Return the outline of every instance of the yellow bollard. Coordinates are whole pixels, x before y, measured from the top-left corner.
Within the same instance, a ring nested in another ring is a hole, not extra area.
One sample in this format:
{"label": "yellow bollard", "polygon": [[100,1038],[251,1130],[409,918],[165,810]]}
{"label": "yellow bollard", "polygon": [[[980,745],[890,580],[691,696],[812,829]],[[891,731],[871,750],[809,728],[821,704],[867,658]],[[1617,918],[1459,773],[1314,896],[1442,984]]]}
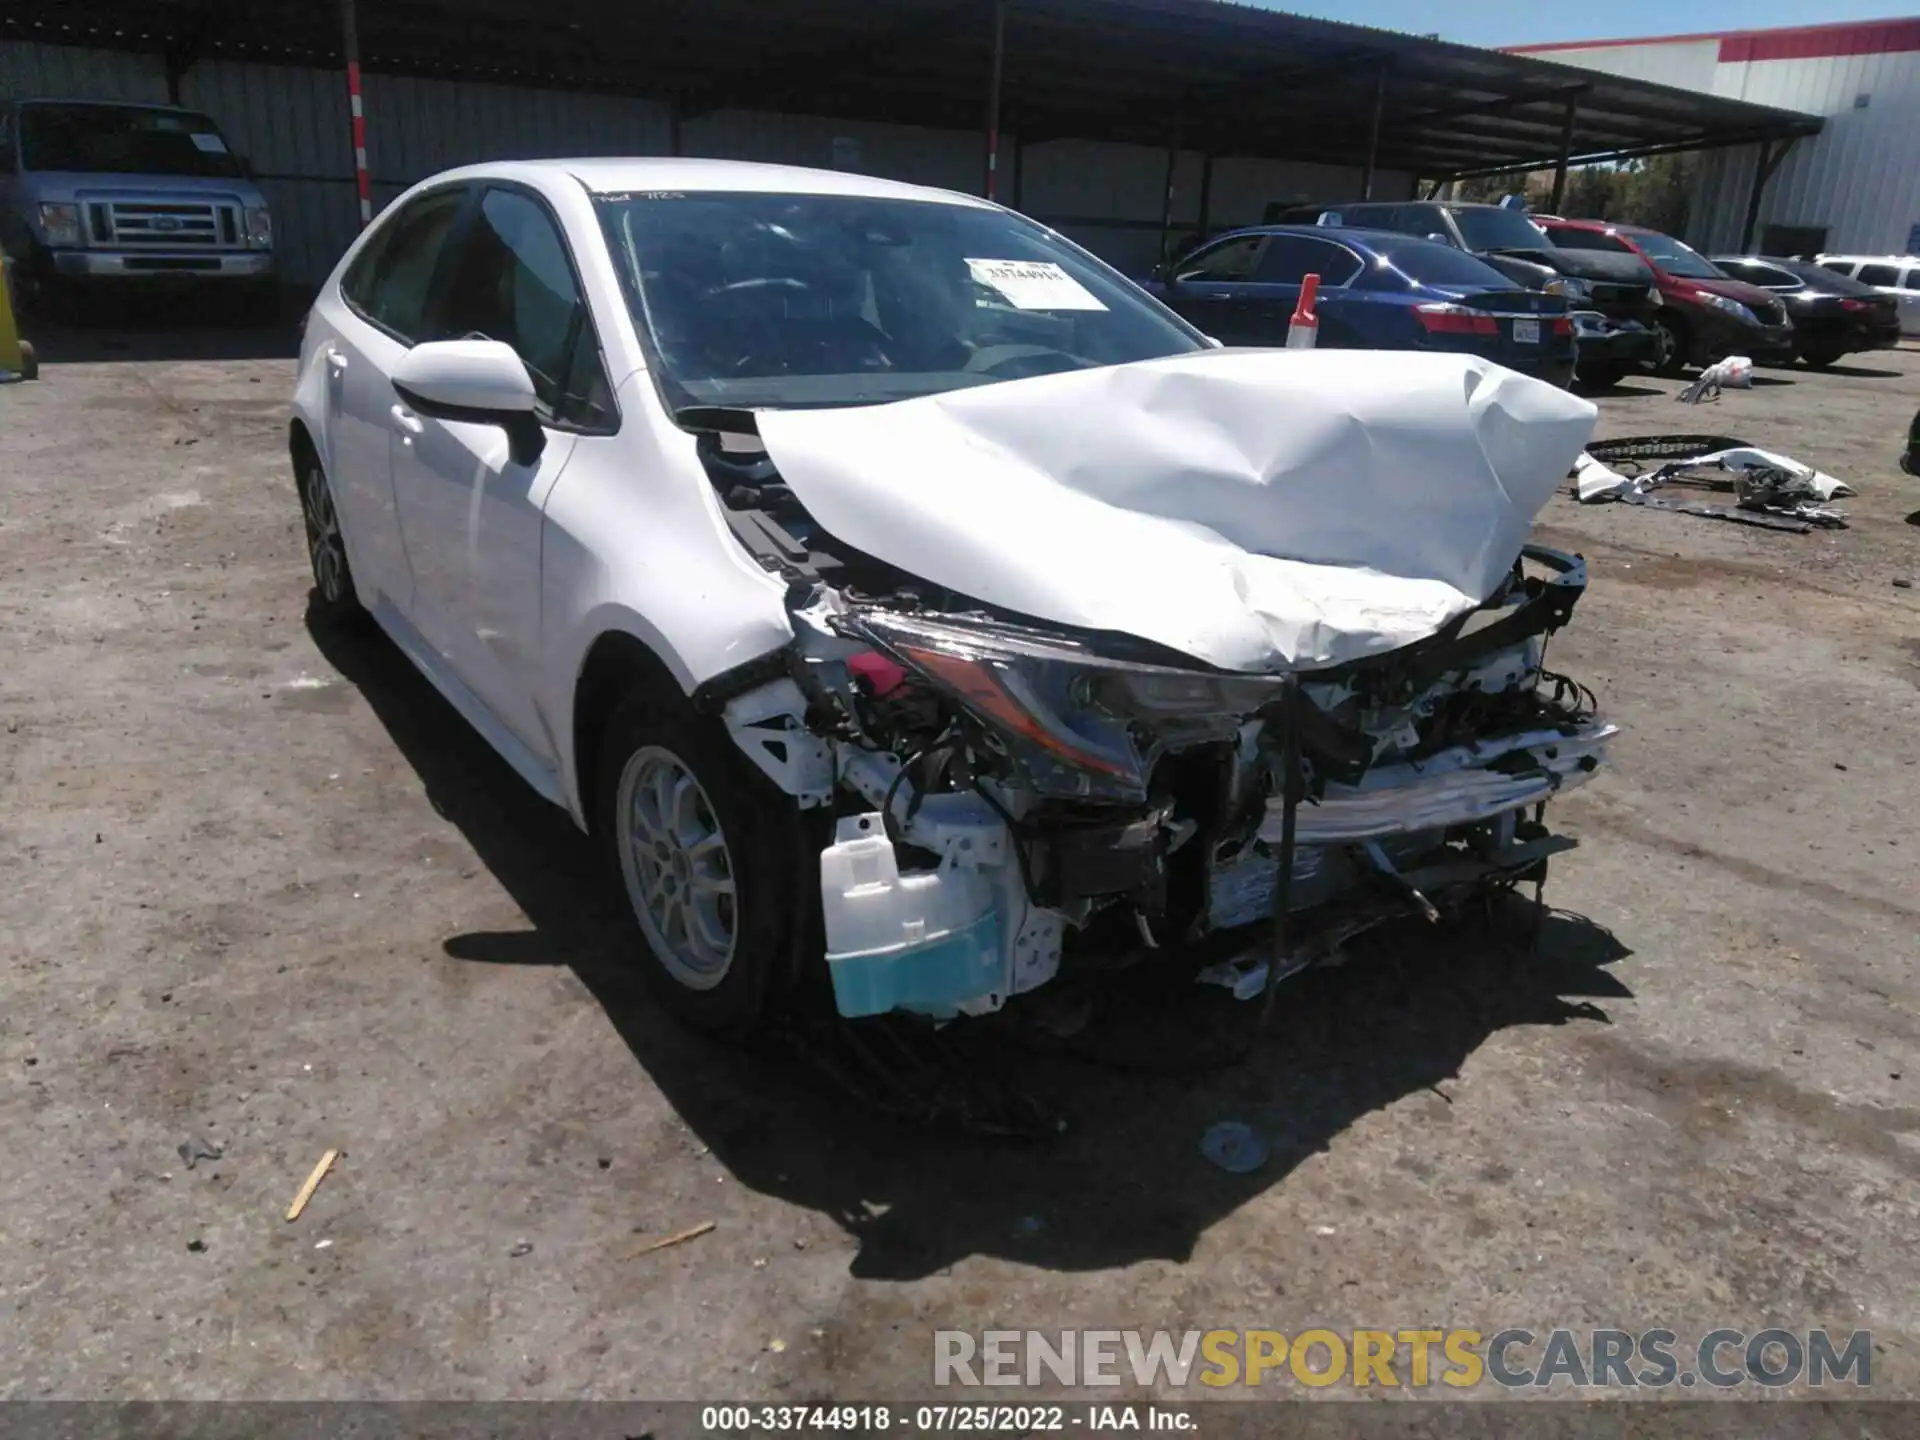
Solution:
{"label": "yellow bollard", "polygon": [[24,347],[19,335],[11,303],[8,275],[11,263],[0,258],[0,374],[9,374],[32,379],[36,369],[29,349]]}

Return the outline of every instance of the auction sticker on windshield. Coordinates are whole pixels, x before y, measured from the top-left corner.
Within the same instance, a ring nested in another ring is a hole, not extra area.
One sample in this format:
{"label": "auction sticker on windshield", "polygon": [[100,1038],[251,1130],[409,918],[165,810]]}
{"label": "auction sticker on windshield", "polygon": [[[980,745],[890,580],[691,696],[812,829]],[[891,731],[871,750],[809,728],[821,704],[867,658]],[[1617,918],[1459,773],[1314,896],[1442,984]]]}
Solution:
{"label": "auction sticker on windshield", "polygon": [[191,143],[200,151],[211,154],[227,154],[227,148],[222,136],[205,132],[191,132],[190,137]]}
{"label": "auction sticker on windshield", "polygon": [[1015,308],[1023,310],[1057,310],[1104,311],[1108,307],[1056,263],[994,259],[968,258],[966,262],[974,280],[994,290]]}

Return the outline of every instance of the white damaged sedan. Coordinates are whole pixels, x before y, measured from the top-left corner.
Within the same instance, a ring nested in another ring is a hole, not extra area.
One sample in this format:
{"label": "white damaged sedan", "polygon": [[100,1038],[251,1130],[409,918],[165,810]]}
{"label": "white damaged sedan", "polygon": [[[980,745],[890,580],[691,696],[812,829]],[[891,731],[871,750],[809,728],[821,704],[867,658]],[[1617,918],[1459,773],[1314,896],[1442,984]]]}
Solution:
{"label": "white damaged sedan", "polygon": [[1585,400],[1478,359],[1432,354],[1224,350],[1062,236],[987,201],[858,176],[725,162],[638,158],[487,165],[438,175],[396,200],[325,282],[306,324],[290,434],[322,622],[370,617],[527,782],[595,836],[632,907],[636,958],[677,1013],[704,1029],[739,1034],[828,995],[843,1015],[988,1013],[1081,962],[1193,964],[1202,937],[1246,935],[1246,978],[1268,984],[1381,919],[1439,911],[1543,875],[1547,856],[1570,845],[1542,824],[1542,802],[1593,774],[1613,733],[1582,686],[1543,668],[1546,638],[1565,623],[1586,582],[1579,559],[1526,545],[1529,523],[1583,448],[1596,414]]}

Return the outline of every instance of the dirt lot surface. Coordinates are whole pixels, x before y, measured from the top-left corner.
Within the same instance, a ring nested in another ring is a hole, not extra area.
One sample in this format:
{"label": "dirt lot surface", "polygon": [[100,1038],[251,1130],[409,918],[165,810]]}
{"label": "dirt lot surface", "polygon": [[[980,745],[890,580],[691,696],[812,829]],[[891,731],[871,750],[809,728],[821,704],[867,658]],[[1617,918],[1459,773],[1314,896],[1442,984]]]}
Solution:
{"label": "dirt lot surface", "polygon": [[[1882,355],[1820,375],[1783,371],[1698,412],[1671,403],[1672,382],[1637,381],[1602,399],[1602,434],[1719,430],[1807,460],[1858,485],[1851,529],[1802,537],[1557,498],[1540,535],[1589,557],[1594,585],[1552,655],[1628,727],[1608,773],[1557,809],[1583,848],[1556,862],[1540,958],[1514,965],[1484,940],[1399,931],[1363,962],[1289,982],[1275,1034],[1242,1065],[1182,1070],[1182,1006],[1113,1000],[1092,1031],[1124,1066],[1037,1048],[1007,1051],[1004,1072],[1071,1120],[1046,1147],[931,1136],[876,1118],[793,1060],[710,1047],[656,1016],[629,976],[583,840],[507,771],[383,640],[315,636],[303,619],[309,581],[283,442],[291,361],[213,332],[57,342],[39,383],[0,390],[0,945],[0,1397],[887,1397],[925,1393],[935,1328],[1577,1326],[1871,1329],[1876,1394],[1920,1396],[1920,831],[1920,589],[1920,487],[1894,461],[1920,391],[1920,351]],[[1275,1154],[1255,1175],[1225,1175],[1200,1157],[1201,1132],[1224,1117],[1260,1126]],[[298,1223],[282,1213],[326,1149],[343,1152]],[[710,1220],[710,1233],[647,1255],[638,1246]]]}

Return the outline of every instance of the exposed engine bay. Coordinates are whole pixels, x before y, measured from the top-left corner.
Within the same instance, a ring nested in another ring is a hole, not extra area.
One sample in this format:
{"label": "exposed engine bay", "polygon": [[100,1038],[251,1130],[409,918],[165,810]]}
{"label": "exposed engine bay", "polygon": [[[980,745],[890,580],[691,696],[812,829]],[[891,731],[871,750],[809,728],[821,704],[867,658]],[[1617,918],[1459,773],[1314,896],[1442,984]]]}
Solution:
{"label": "exposed engine bay", "polygon": [[820,857],[827,960],[840,1013],[854,1017],[900,1010],[942,1018],[991,1012],[1069,967],[1190,962],[1210,936],[1250,953],[1263,987],[1334,954],[1346,939],[1392,918],[1442,912],[1544,875],[1548,857],[1574,845],[1543,827],[1543,802],[1593,775],[1613,734],[1586,688],[1546,667],[1547,640],[1567,622],[1587,580],[1580,558],[1525,545],[1486,598],[1413,643],[1328,666],[1256,673],[1213,665],[1151,638],[1042,620],[929,581],[829,535],[780,472],[749,411],[682,411],[731,530],[750,556],[786,582],[794,643],[726,674],[695,693],[761,771],[802,807],[829,813],[834,835]]}

